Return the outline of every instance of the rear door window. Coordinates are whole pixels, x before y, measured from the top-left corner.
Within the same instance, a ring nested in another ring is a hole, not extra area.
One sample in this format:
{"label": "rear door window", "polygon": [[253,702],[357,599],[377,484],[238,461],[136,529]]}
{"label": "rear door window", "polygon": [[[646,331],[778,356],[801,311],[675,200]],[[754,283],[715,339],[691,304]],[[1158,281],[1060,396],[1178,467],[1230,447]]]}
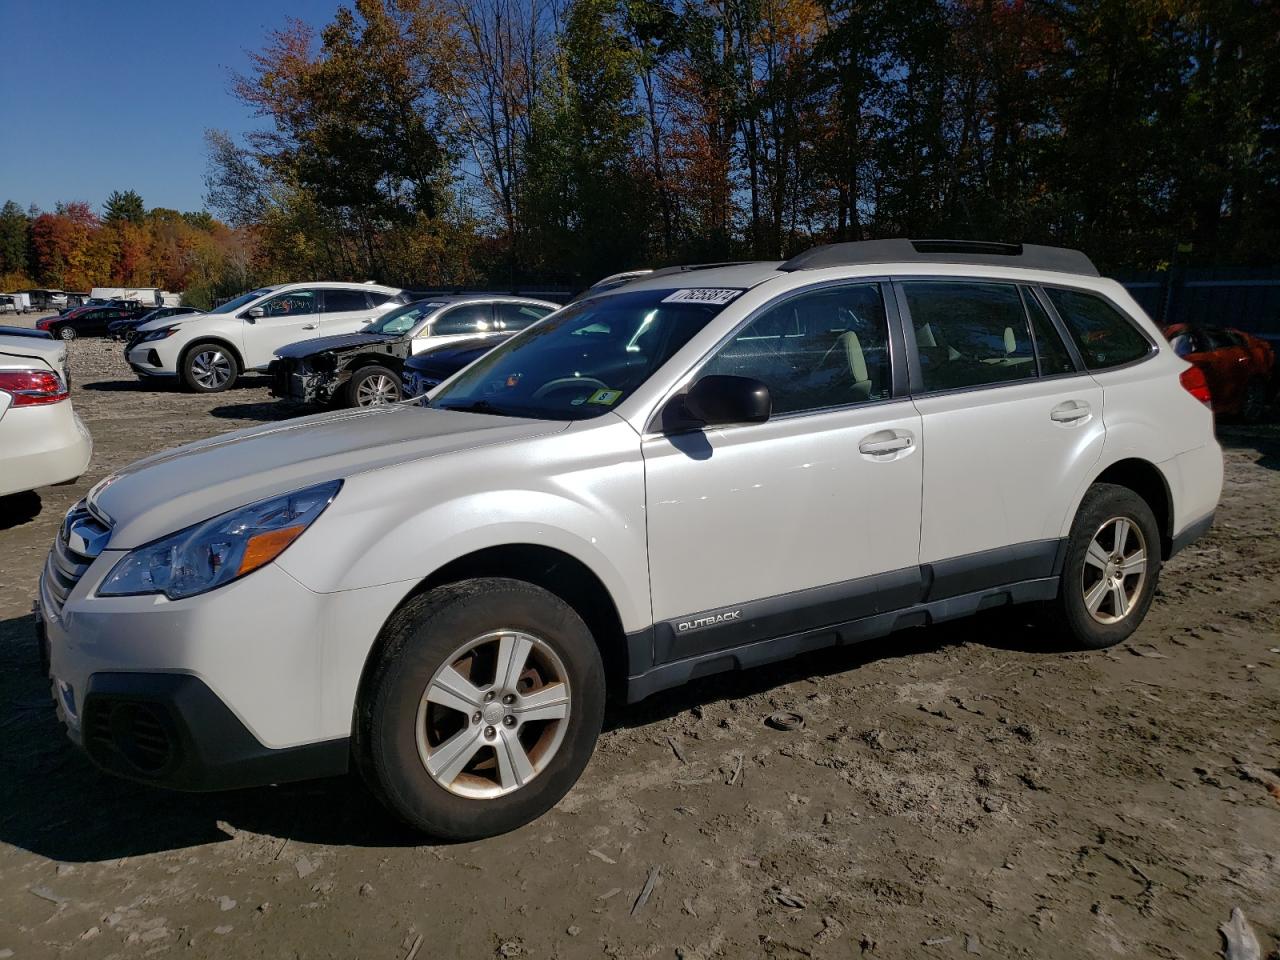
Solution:
{"label": "rear door window", "polygon": [[1026,313],[1016,284],[939,281],[905,281],[901,285],[907,301],[924,392],[939,392],[1028,379],[1037,377],[1035,352]]}
{"label": "rear door window", "polygon": [[1144,358],[1151,350],[1151,345],[1135,326],[1114,307],[1095,294],[1061,288],[1047,287],[1045,291],[1076,343],[1088,369],[1097,370],[1119,366]]}
{"label": "rear door window", "polygon": [[364,291],[343,289],[325,289],[324,294],[324,313],[334,313],[362,311],[370,308]]}

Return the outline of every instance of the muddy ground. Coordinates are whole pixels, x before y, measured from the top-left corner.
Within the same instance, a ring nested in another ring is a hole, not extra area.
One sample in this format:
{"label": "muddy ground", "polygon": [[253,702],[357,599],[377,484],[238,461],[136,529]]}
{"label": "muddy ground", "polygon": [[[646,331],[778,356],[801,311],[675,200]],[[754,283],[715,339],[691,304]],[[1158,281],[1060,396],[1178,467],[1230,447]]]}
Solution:
{"label": "muddy ground", "polygon": [[[37,669],[30,611],[37,575],[62,513],[105,473],[152,451],[282,415],[259,379],[214,398],[140,387],[107,342],[72,343],[73,401],[97,440],[91,471],[74,486],[46,489],[0,518],[0,957],[464,957],[1211,957],[1224,945],[1217,926],[1239,905],[1255,927],[1264,958],[1280,948],[1280,786],[1280,703],[1280,427],[1222,426],[1228,481],[1213,534],[1167,565],[1151,615],[1130,642],[1105,653],[1065,653],[1048,649],[1034,630],[1006,615],[904,633],[878,642],[705,682],[615,711],[584,779],[552,813],[512,835],[472,845],[434,846],[400,829],[351,779],[196,797],[148,789],[103,777],[64,740]],[[803,713],[804,730],[778,733],[762,721],[778,709]],[[647,902],[636,903],[651,873],[657,878]]]}

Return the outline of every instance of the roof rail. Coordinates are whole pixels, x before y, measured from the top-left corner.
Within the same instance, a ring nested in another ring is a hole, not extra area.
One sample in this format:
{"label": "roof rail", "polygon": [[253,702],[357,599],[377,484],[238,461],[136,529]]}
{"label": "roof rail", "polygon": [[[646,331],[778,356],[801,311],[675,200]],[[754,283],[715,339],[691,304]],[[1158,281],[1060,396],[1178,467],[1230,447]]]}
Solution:
{"label": "roof rail", "polygon": [[982,241],[885,239],[869,241],[848,242],[816,246],[788,260],[778,268],[784,272],[839,266],[895,262],[998,265],[1090,276],[1101,276],[1096,267],[1084,253],[1073,249],[1041,245]]}

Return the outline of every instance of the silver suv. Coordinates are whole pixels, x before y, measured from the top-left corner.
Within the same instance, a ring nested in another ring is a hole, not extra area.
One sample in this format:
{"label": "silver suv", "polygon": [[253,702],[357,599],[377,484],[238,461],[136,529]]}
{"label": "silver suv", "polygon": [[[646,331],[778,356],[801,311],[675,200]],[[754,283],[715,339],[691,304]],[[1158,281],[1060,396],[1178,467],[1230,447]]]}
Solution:
{"label": "silver suv", "polygon": [[501,833],[538,816],[566,794],[584,769],[600,731],[607,691],[631,701],[692,679],[1013,603],[1039,604],[1046,628],[1086,648],[1107,647],[1131,634],[1150,607],[1162,561],[1209,528],[1222,484],[1222,457],[1198,383],[1132,299],[1079,253],[1049,247],[899,241],[822,246],[787,262],[660,270],[579,301],[530,327],[433,390],[425,402],[316,416],[229,434],[156,455],[103,480],[67,517],[41,579],[38,624],[51,655],[54,696],[69,733],[104,770],[158,784],[199,790],[329,775],[355,767],[399,816],[438,837],[471,838]]}

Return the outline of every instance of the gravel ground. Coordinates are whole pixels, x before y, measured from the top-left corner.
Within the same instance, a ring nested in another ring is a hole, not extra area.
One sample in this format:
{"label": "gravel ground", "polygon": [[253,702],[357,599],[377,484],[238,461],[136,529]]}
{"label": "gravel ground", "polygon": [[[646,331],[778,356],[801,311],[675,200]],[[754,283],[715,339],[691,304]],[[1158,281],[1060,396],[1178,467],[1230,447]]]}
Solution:
{"label": "gravel ground", "polygon": [[[1218,927],[1238,905],[1252,923],[1266,959],[1280,943],[1280,428],[1223,426],[1227,485],[1213,534],[1166,566],[1150,617],[1129,643],[1102,653],[1053,652],[1018,616],[988,616],[696,684],[614,712],[584,779],[552,813],[510,836],[471,845],[427,845],[394,824],[354,781],[345,779],[216,795],[171,794],[106,778],[69,746],[56,722],[35,663],[30,607],[40,566],[62,513],[105,473],[159,448],[284,415],[256,378],[216,398],[142,388],[108,342],[72,343],[73,401],[96,439],[91,471],[77,483],[0,506],[0,958],[183,955],[219,957],[862,957],[1209,957],[1224,946]],[[777,709],[803,713],[804,730],[779,733],[761,721]]]}

